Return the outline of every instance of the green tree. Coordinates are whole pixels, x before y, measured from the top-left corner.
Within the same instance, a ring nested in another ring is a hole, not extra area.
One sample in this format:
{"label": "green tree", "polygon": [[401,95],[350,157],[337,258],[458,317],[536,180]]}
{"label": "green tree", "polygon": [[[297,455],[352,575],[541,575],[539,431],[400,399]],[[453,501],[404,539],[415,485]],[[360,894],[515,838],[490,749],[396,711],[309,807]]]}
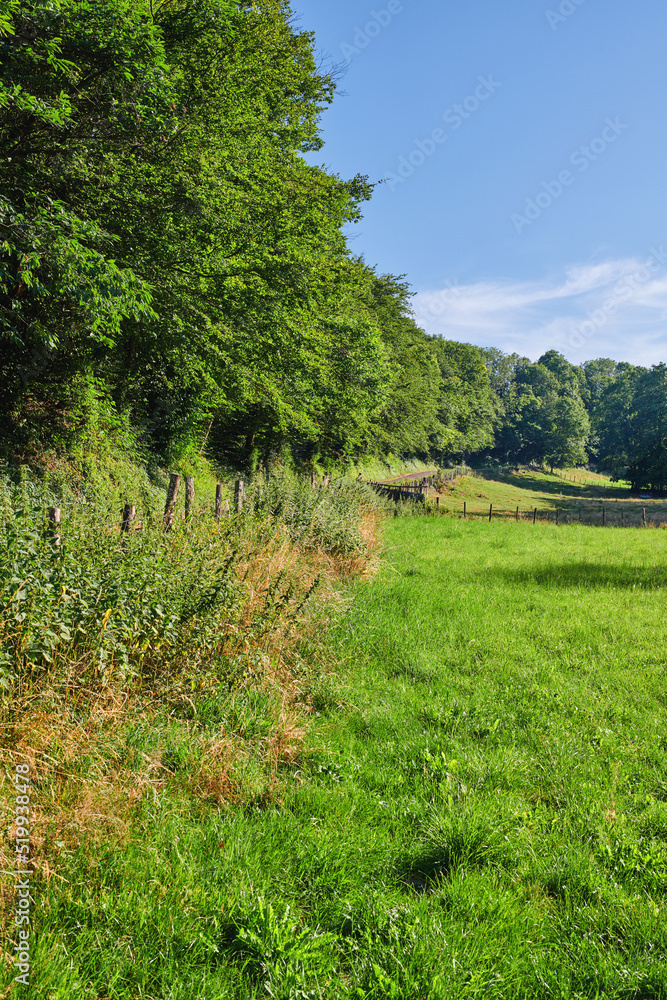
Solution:
{"label": "green tree", "polygon": [[603,388],[593,409],[591,420],[598,463],[615,478],[620,479],[626,477],[628,466],[637,458],[635,439],[634,401],[638,381],[645,369],[624,362],[617,365],[614,379]]}
{"label": "green tree", "polygon": [[583,465],[587,459],[586,446],[590,432],[590,421],[582,400],[578,395],[561,395],[553,402],[548,411],[548,423],[545,435],[545,444],[544,457],[552,469],[556,466]]}
{"label": "green tree", "polygon": [[442,459],[462,458],[490,447],[494,440],[494,432],[498,410],[497,399],[491,387],[488,370],[481,350],[472,345],[431,337],[429,341],[439,365],[442,381],[437,423],[432,434],[432,451]]}
{"label": "green tree", "polygon": [[[310,34],[292,30],[290,6],[276,0],[247,5],[218,0],[151,2],[147,0],[63,0],[59,5],[32,0],[15,13],[14,33],[2,43],[1,151],[10,165],[0,188],[0,224],[4,221],[0,314],[5,330],[0,362],[13,406],[28,395],[53,395],[81,372],[106,380],[117,408],[129,413],[150,444],[166,454],[186,447],[211,428],[211,443],[240,426],[244,432],[226,455],[240,461],[287,440],[317,439],[331,423],[331,408],[322,407],[323,394],[347,411],[355,384],[364,406],[379,405],[372,386],[382,374],[383,352],[375,323],[349,306],[360,269],[351,261],[342,226],[355,220],[371,189],[363,177],[346,182],[306,163],[301,153],[319,148],[319,115],[334,93],[333,81],[316,70]],[[353,372],[369,367],[378,375],[344,381],[351,357],[366,359]]]}
{"label": "green tree", "polygon": [[547,461],[551,466],[583,463],[586,459],[586,444],[590,431],[590,424],[579,391],[581,381],[576,368],[554,350],[543,355],[538,363],[517,366],[512,390],[508,392],[504,405],[504,418],[498,434],[496,454],[502,460],[527,463]]}
{"label": "green tree", "polygon": [[604,391],[616,378],[620,370],[619,364],[612,359],[600,358],[585,362],[581,366],[586,382],[587,395],[584,400],[590,412],[595,408]]}
{"label": "green tree", "polygon": [[630,418],[631,438],[628,468],[628,475],[634,488],[649,487],[661,490],[667,488],[667,365],[661,363],[639,373],[636,377]]}
{"label": "green tree", "polygon": [[590,436],[590,423],[584,402],[588,395],[585,375],[581,368],[570,363],[565,357],[555,350],[550,350],[541,356],[537,364],[547,370],[556,379],[555,397],[551,388],[544,398],[543,412],[544,416],[543,433],[544,458],[553,470],[554,466],[575,465],[583,464],[587,459],[586,447]]}
{"label": "green tree", "polygon": [[516,374],[522,368],[531,364],[529,359],[515,353],[507,354],[497,348],[484,348],[480,350],[489,374],[489,382],[492,389],[501,402],[511,398],[516,391]]}
{"label": "green tree", "polygon": [[139,321],[153,315],[150,283],[115,259],[118,242],[96,213],[88,212],[77,194],[86,173],[85,163],[104,144],[129,147],[149,137],[153,147],[173,131],[169,89],[164,79],[162,43],[141,6],[123,4],[123,17],[118,17],[119,3],[59,2],[38,1],[5,5],[5,36],[0,42],[0,156],[4,165],[0,185],[0,334],[5,345],[4,370],[9,399],[22,387],[14,376],[22,364],[34,366],[35,355],[47,357],[67,339],[70,355],[86,354],[90,341],[112,347],[126,317]]}
{"label": "green tree", "polygon": [[537,363],[543,366],[555,376],[559,387],[559,394],[582,398],[584,402],[587,394],[586,378],[581,368],[572,364],[561,354],[554,350],[549,350],[539,358]]}
{"label": "green tree", "polygon": [[429,454],[432,431],[438,426],[438,412],[442,383],[439,367],[431,345],[424,333],[416,324],[410,310],[410,290],[402,278],[393,276],[377,276],[372,272],[367,272],[370,283],[366,304],[380,332],[387,356],[386,392],[381,408],[373,420],[369,448],[380,453],[390,451],[400,454]]}

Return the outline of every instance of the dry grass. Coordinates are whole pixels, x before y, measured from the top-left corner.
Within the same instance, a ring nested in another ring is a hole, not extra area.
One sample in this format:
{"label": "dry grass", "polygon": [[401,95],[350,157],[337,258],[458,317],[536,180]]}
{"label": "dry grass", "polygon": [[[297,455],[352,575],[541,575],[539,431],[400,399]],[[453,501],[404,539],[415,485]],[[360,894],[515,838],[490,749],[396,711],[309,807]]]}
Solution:
{"label": "dry grass", "polygon": [[[185,796],[194,810],[273,801],[280,796],[281,771],[300,762],[309,711],[308,688],[326,656],[317,649],[324,629],[343,607],[342,583],[352,575],[370,574],[376,565],[382,516],[376,513],[365,515],[361,529],[365,550],[352,556],[300,549],[283,537],[275,538],[258,554],[239,563],[238,575],[246,582],[242,615],[210,661],[201,663],[193,650],[152,665],[152,670],[128,688],[112,675],[105,687],[96,688],[77,664],[69,664],[65,681],[46,683],[24,679],[0,725],[0,743],[12,778],[15,764],[29,764],[31,785],[31,863],[45,881],[58,877],[58,858],[88,842],[125,842],[142,804],[167,791]],[[212,731],[201,727],[196,713],[202,698],[224,694],[226,683],[231,715],[236,697],[244,691],[266,696],[259,734],[237,732],[225,720]],[[0,923],[4,930],[12,917],[13,879],[4,874],[0,882]],[[0,869],[12,871],[15,829],[11,826],[0,844]],[[0,779],[0,804],[9,815],[15,793],[6,772]],[[181,768],[168,766],[164,759],[172,744],[182,748],[187,759]],[[152,734],[145,747],[127,751],[137,730]],[[247,665],[229,679],[229,663]]]}

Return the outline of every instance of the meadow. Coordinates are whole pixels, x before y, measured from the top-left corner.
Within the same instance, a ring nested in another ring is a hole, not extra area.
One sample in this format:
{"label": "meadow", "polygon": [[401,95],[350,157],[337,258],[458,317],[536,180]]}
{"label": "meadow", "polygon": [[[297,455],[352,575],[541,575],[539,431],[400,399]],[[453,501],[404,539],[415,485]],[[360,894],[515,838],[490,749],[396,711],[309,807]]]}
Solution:
{"label": "meadow", "polygon": [[560,470],[550,473],[534,467],[518,470],[485,471],[477,476],[464,476],[444,485],[441,490],[440,508],[443,512],[461,514],[466,503],[468,517],[487,517],[491,503],[496,516],[515,516],[517,511],[520,519],[531,518],[536,507],[539,520],[554,520],[557,512],[563,523],[579,522],[601,526],[603,510],[607,526],[622,527],[641,526],[645,512],[647,525],[657,527],[667,522],[667,499],[643,499],[637,494],[631,495],[626,483],[613,483],[608,477],[577,469]]}
{"label": "meadow", "polygon": [[[35,888],[37,941],[31,997],[58,998],[319,998],[609,998],[646,1000],[667,997],[667,720],[665,595],[667,535],[657,531],[618,531],[412,517],[386,521],[383,560],[373,578],[348,586],[347,611],[321,638],[304,640],[315,668],[303,673],[298,693],[311,712],[306,735],[276,733],[270,695],[251,689],[190,692],[188,705],[166,707],[159,727],[126,718],[122,733],[107,725],[114,758],[103,765],[82,743],[67,765],[82,777],[92,767],[101,792],[113,773],[125,775],[113,793],[130,799],[116,830],[110,822],[81,842],[61,832],[51,844],[51,877],[41,876]],[[159,746],[163,766],[158,780],[136,781]],[[49,746],[53,769],[63,766],[69,747]],[[234,797],[233,789],[254,777],[259,793]],[[246,749],[236,766],[228,760],[233,739]],[[171,730],[170,754],[164,754],[164,726]],[[221,785],[212,795],[214,767]]]}

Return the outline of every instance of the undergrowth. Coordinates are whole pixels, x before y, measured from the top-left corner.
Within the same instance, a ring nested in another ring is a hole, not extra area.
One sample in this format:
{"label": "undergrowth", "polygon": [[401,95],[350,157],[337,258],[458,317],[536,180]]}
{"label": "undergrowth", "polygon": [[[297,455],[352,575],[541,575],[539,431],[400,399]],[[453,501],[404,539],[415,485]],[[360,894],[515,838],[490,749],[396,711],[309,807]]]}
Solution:
{"label": "undergrowth", "polygon": [[[0,525],[0,683],[7,691],[14,680],[36,679],[43,673],[63,684],[85,675],[104,688],[115,675],[120,685],[171,666],[198,674],[206,663],[279,634],[283,648],[285,635],[301,618],[325,571],[336,567],[347,572],[363,564],[368,546],[362,528],[364,516],[380,511],[382,504],[363,485],[341,481],[319,491],[295,477],[282,476],[255,483],[248,491],[242,513],[226,514],[218,523],[205,508],[194,509],[187,522],[177,516],[174,529],[165,532],[163,518],[164,496],[154,491],[143,495],[137,519],[128,533],[121,533],[117,507],[89,502],[73,493],[56,495],[27,480],[14,490],[5,482]],[[56,500],[62,505],[62,522],[56,538],[48,529],[47,507]]]}
{"label": "undergrowth", "polygon": [[[281,768],[294,766],[300,758],[307,717],[326,691],[330,666],[319,639],[342,601],[340,582],[371,567],[384,506],[363,484],[339,480],[326,489],[312,489],[310,483],[284,473],[248,486],[242,513],[230,513],[231,493],[219,523],[208,506],[195,508],[187,522],[179,506],[171,531],[164,531],[164,493],[145,491],[131,532],[121,533],[117,500],[93,503],[77,490],[54,489],[26,477],[18,486],[3,482],[0,527],[0,649],[3,691],[0,743],[9,763],[29,764],[32,784],[31,862],[46,885],[64,860],[87,844],[123,843],[134,827],[137,807],[165,790],[204,811],[234,804],[246,809],[263,808],[279,795]],[[0,867],[11,872],[14,831],[7,829],[0,850]],[[57,502],[63,511],[57,545],[49,530],[46,508]],[[11,883],[3,882],[0,894],[3,927],[10,918]],[[12,789],[5,779],[2,796],[6,806]]]}

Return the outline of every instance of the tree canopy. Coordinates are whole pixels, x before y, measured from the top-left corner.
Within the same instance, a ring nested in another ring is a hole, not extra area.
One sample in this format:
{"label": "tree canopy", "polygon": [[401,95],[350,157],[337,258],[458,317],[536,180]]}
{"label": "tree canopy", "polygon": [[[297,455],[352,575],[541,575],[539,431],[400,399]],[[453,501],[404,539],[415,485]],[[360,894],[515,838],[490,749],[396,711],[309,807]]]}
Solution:
{"label": "tree canopy", "polygon": [[0,363],[3,448],[22,458],[38,444],[65,447],[98,411],[127,430],[137,446],[167,461],[194,451],[248,470],[279,455],[304,465],[346,463],[368,454],[418,455],[445,463],[466,458],[560,464],[600,461],[620,475],[632,467],[638,480],[659,476],[654,459],[663,452],[664,377],[602,358],[575,367],[553,349],[536,361],[424,334],[412,316],[409,287],[402,276],[382,275],[352,253],[347,234],[374,190],[367,176],[342,178],[304,158],[321,148],[320,115],[335,96],[336,81],[315,63],[313,34],[297,28],[286,0],[0,0]]}

